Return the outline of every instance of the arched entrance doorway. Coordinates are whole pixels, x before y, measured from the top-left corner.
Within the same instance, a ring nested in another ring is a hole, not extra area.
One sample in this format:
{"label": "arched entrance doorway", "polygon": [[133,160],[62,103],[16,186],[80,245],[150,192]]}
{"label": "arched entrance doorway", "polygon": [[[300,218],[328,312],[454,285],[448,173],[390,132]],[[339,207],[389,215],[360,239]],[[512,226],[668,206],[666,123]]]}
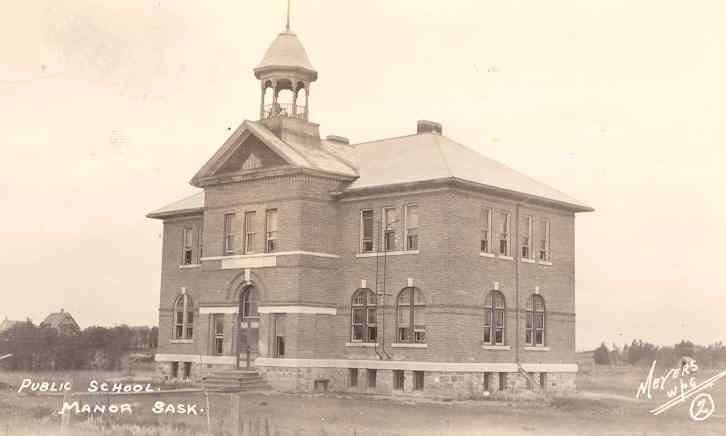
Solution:
{"label": "arched entrance doorway", "polygon": [[239,300],[239,359],[240,365],[250,367],[258,355],[259,327],[258,299],[259,295],[257,288],[253,285],[249,285],[244,287],[240,293]]}

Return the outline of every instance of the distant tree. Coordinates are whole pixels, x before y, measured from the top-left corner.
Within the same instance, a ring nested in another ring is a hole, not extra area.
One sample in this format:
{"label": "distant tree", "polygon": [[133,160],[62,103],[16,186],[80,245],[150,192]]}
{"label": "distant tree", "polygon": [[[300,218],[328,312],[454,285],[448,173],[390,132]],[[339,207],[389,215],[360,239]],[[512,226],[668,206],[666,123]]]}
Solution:
{"label": "distant tree", "polygon": [[606,365],[610,364],[610,353],[607,347],[603,342],[598,348],[594,350],[593,356],[593,360],[594,360],[596,364],[602,365]]}
{"label": "distant tree", "polygon": [[682,339],[679,343],[675,345],[675,351],[678,356],[676,357],[680,358],[684,356],[693,357],[695,356],[695,345],[690,341],[684,340]]}
{"label": "distant tree", "polygon": [[158,341],[159,331],[158,327],[155,326],[150,329],[149,336],[149,344],[150,348],[155,349],[158,347]]}

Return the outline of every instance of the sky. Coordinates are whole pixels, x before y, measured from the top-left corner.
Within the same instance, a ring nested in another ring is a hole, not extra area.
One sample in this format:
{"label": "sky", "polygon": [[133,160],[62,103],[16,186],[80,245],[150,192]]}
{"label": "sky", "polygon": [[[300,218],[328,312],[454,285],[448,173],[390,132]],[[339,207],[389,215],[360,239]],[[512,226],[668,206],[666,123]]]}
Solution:
{"label": "sky", "polygon": [[[718,1],[676,2],[597,0],[540,2],[384,0],[345,3],[337,0],[292,0],[292,24],[320,75],[310,92],[311,120],[320,124],[321,135],[337,134],[358,142],[413,133],[418,118],[443,123],[444,134],[593,206],[597,210],[576,217],[576,277],[577,349],[589,349],[602,342],[623,344],[638,338],[658,344],[672,344],[684,338],[704,344],[726,340],[726,289],[721,274],[726,244],[726,3]],[[187,182],[244,119],[259,119],[259,85],[251,71],[284,25],[287,1],[97,0],[43,1],[14,2],[0,17],[0,201],[2,207],[0,265],[0,318],[40,320],[63,307],[82,325],[156,324],[160,284],[161,222],[144,218],[152,210],[197,191]]]}

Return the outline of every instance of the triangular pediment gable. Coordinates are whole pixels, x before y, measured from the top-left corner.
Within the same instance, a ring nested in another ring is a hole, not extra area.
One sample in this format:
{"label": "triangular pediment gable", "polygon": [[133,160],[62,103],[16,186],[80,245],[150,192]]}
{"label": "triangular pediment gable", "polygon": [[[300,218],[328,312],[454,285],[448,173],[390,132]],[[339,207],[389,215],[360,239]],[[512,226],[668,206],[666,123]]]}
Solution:
{"label": "triangular pediment gable", "polygon": [[199,171],[192,180],[193,185],[197,184],[201,179],[218,176],[239,174],[243,174],[247,172],[291,166],[297,166],[295,161],[298,156],[290,156],[269,138],[262,132],[258,132],[256,126],[252,126],[244,121],[239,127]]}

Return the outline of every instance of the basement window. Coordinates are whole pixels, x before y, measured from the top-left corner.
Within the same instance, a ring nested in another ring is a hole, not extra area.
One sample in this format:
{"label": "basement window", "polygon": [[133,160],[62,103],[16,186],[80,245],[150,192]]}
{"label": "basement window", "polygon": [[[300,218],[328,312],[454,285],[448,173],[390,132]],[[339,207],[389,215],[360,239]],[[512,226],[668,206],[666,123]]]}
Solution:
{"label": "basement window", "polygon": [[356,368],[350,368],[349,371],[349,386],[352,387],[357,387],[358,385],[358,369]]}
{"label": "basement window", "polygon": [[422,371],[413,371],[414,383],[414,390],[417,391],[423,391],[424,389],[424,372]]}
{"label": "basement window", "polygon": [[404,384],[405,378],[404,371],[402,370],[393,370],[393,389],[396,390],[404,390]]}
{"label": "basement window", "polygon": [[367,376],[368,388],[376,388],[377,374],[377,370],[375,369],[368,369],[367,372]]}

